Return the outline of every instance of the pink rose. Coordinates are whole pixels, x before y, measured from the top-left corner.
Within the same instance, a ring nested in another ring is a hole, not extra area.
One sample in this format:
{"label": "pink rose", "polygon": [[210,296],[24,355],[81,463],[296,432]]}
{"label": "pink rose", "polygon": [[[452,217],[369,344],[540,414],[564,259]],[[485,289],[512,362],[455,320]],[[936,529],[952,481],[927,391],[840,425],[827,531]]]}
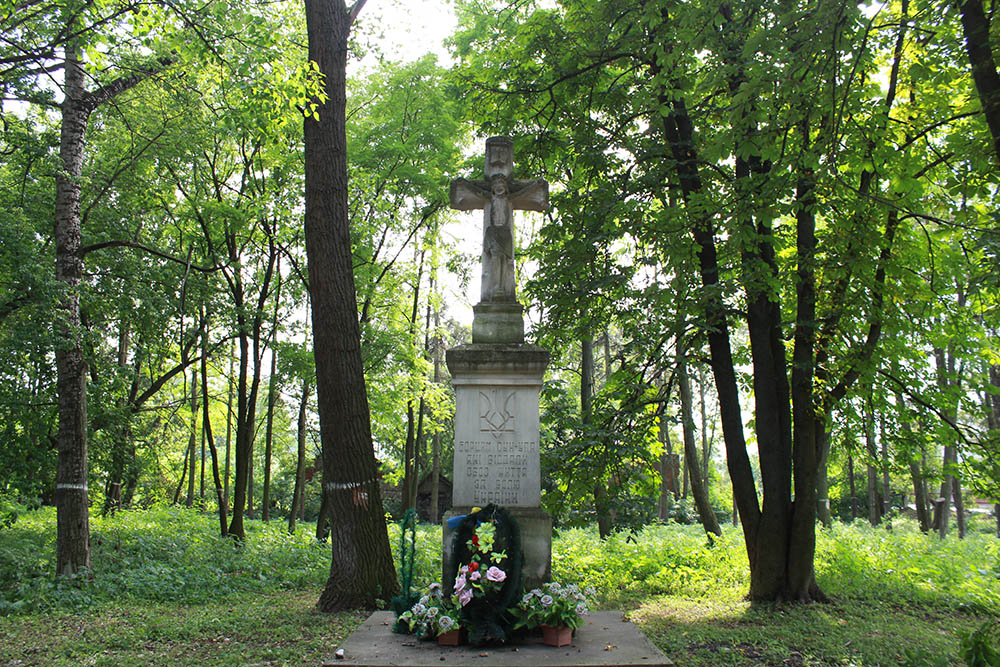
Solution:
{"label": "pink rose", "polygon": [[469,580],[474,582],[479,580],[481,577],[481,572],[477,571],[473,571],[469,576]]}
{"label": "pink rose", "polygon": [[459,594],[465,590],[466,586],[466,575],[463,573],[458,576],[455,581],[454,586],[454,593]]}
{"label": "pink rose", "polygon": [[491,566],[486,573],[486,577],[489,581],[496,582],[502,582],[506,580],[506,575],[504,571],[499,568],[495,566]]}
{"label": "pink rose", "polygon": [[464,589],[458,596],[459,601],[462,607],[467,605],[471,600],[473,596],[473,592],[469,589]]}

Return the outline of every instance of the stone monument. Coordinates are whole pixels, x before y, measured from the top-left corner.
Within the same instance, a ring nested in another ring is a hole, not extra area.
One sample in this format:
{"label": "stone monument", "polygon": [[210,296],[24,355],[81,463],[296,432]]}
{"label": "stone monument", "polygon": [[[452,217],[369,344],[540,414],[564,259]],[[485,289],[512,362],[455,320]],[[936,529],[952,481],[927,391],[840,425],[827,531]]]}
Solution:
{"label": "stone monument", "polygon": [[515,294],[513,216],[514,209],[541,211],[548,207],[548,183],[542,179],[520,181],[513,178],[512,141],[505,137],[492,137],[486,141],[485,180],[473,181],[458,178],[450,184],[450,207],[461,210],[484,209],[481,296],[474,310],[472,343],[447,350],[446,359],[456,396],[453,485],[453,509],[444,516],[444,570],[451,568],[447,519],[493,503],[506,507],[520,524],[524,556],[524,581],[527,588],[551,579],[551,518],[540,507],[539,396],[550,353],[542,348],[524,343],[523,308]]}

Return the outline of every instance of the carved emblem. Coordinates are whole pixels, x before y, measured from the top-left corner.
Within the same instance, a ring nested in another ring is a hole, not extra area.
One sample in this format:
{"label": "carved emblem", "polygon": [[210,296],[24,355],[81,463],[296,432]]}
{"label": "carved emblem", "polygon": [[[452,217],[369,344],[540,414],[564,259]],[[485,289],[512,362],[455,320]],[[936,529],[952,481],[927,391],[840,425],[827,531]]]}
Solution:
{"label": "carved emblem", "polygon": [[495,439],[500,439],[502,433],[514,431],[515,391],[509,391],[505,392],[497,388],[479,392],[480,432],[490,432]]}

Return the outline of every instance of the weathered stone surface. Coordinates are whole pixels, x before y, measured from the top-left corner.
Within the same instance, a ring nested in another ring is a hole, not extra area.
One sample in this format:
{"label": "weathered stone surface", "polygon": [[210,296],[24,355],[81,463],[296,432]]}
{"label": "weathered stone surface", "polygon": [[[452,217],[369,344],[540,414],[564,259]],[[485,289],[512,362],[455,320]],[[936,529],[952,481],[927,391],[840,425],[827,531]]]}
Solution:
{"label": "weathered stone surface", "polygon": [[392,612],[375,612],[340,646],[344,651],[344,659],[331,658],[323,662],[325,666],[349,665],[353,667],[436,667],[442,665],[488,667],[570,667],[660,667],[674,664],[642,634],[635,624],[623,619],[622,612],[601,612],[588,614],[585,624],[577,630],[570,645],[558,648],[543,645],[540,637],[531,636],[520,642],[484,649],[465,646],[441,647],[430,641],[418,641],[412,636],[391,633]]}
{"label": "weathered stone surface", "polygon": [[524,337],[523,306],[518,303],[484,303],[473,306],[474,314],[472,337],[473,344],[524,344]]}
{"label": "weathered stone surface", "polygon": [[453,505],[460,507],[484,506],[491,503],[508,507],[538,508],[540,504],[539,417],[539,395],[548,352],[534,346],[474,346],[449,350],[446,357],[456,395],[454,451]]}

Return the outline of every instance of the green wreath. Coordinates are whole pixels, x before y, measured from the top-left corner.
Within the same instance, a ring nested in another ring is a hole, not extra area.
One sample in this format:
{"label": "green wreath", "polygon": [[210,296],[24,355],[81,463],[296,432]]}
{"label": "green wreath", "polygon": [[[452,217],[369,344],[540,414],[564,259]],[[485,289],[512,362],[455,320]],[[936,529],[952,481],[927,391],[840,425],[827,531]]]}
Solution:
{"label": "green wreath", "polygon": [[498,565],[506,575],[502,587],[481,597],[473,597],[462,607],[462,624],[469,630],[469,642],[474,645],[503,643],[509,638],[516,620],[509,610],[517,605],[522,593],[523,554],[519,527],[515,519],[505,508],[491,504],[481,510],[468,515],[460,522],[453,536],[451,547],[451,566],[444,583],[444,590],[450,592],[454,590],[455,581],[462,566],[469,563],[475,555],[469,544],[479,525],[483,523],[492,523],[494,527],[492,552],[506,554]]}

